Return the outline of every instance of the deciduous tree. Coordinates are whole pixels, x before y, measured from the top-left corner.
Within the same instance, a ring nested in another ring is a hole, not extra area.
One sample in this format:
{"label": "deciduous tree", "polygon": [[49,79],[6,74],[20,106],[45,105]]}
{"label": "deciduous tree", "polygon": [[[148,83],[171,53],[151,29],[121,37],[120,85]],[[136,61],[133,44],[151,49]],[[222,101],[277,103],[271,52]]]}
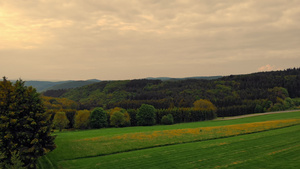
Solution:
{"label": "deciduous tree", "polygon": [[90,127],[93,128],[102,128],[107,126],[108,125],[107,122],[107,115],[105,111],[100,107],[98,107],[92,110],[94,111],[91,112],[90,121]]}
{"label": "deciduous tree", "polygon": [[54,117],[54,126],[60,130],[58,131],[62,131],[62,129],[66,128],[69,123],[69,121],[67,117],[65,112],[57,112]]}
{"label": "deciduous tree", "polygon": [[138,125],[143,126],[149,126],[154,125],[156,121],[155,118],[155,111],[156,111],[154,107],[154,106],[146,104],[143,104],[138,110],[138,112],[136,116],[137,122]]}
{"label": "deciduous tree", "polygon": [[80,129],[87,129],[89,127],[89,123],[90,111],[86,110],[80,110],[76,112],[75,119],[75,128]]}

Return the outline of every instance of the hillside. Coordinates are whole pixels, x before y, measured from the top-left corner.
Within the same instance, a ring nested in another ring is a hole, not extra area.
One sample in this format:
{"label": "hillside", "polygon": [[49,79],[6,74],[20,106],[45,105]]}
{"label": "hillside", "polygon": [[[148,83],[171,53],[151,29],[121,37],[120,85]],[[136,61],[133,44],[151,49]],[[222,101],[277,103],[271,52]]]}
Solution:
{"label": "hillside", "polygon": [[135,109],[140,107],[144,103],[150,104],[159,109],[164,109],[176,107],[192,107],[195,100],[202,99],[206,99],[211,101],[218,109],[217,116],[229,116],[279,110],[283,110],[290,107],[294,104],[298,104],[297,100],[290,99],[300,97],[300,68],[295,68],[282,71],[262,72],[244,75],[233,75],[211,80],[195,79],[175,80],[165,80],[167,81],[143,79],[134,80],[112,81],[105,81],[69,90],[60,90],[58,95],[56,90],[44,92],[44,95],[49,96],[64,97],[79,102],[81,109],[89,109],[100,106],[106,108],[121,107],[127,109]]}
{"label": "hillside", "polygon": [[36,88],[37,91],[40,92],[48,89],[49,88],[54,86],[57,85],[68,82],[66,81],[60,81],[56,82],[48,81],[25,81],[25,85],[28,86],[32,86],[32,87]]}
{"label": "hillside", "polygon": [[84,80],[78,81],[71,81],[59,84],[56,85],[46,89],[47,90],[52,90],[67,89],[75,88],[80,87],[91,84],[95,83],[100,82],[100,80],[94,79],[90,80],[82,81]]}
{"label": "hillside", "polygon": [[94,79],[90,79],[92,80],[80,81],[75,81],[71,80],[67,81],[59,81],[55,82],[51,81],[25,81],[25,85],[27,86],[31,86],[37,89],[38,92],[44,92],[42,91],[52,90],[67,89],[79,87],[87,85],[98,82],[100,82],[100,80]]}
{"label": "hillside", "polygon": [[222,77],[223,76],[196,76],[192,77],[178,78],[162,77],[149,77],[145,79],[154,80],[160,80],[164,81],[169,80],[180,80],[195,79],[200,79],[209,80],[218,79]]}

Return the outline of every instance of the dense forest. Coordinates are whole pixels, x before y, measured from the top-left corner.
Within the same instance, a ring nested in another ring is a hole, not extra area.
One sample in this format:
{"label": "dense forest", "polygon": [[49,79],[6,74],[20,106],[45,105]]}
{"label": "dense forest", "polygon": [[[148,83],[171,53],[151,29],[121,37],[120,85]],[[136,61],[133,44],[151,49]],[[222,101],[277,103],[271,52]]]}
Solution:
{"label": "dense forest", "polygon": [[187,108],[192,107],[195,100],[204,99],[211,101],[217,108],[217,115],[220,117],[271,111],[284,110],[299,104],[299,99],[293,99],[300,97],[300,68],[294,68],[280,71],[262,72],[243,75],[233,75],[222,77],[218,79],[208,80],[199,79],[169,80],[165,81],[159,80],[140,79],[134,80],[110,81],[104,81],[69,90],[49,90],[43,93],[44,96],[67,98],[78,103],[78,109],[92,109],[96,107],[102,107],[106,109],[111,109],[115,107],[120,107],[126,109],[137,109],[143,104],[148,104],[152,105],[157,109]]}

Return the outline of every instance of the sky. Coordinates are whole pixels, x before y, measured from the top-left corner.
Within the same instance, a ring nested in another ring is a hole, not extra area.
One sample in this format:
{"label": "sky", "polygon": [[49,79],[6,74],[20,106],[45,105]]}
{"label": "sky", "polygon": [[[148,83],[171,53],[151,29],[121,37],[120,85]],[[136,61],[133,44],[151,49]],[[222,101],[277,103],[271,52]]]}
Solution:
{"label": "sky", "polygon": [[38,80],[83,80],[90,79],[113,80],[136,79],[150,77],[174,77],[209,76],[239,74],[245,74],[263,71],[280,70],[289,68],[300,67],[300,0],[143,0],[5,0],[0,0],[0,75],[5,76],[9,79]]}

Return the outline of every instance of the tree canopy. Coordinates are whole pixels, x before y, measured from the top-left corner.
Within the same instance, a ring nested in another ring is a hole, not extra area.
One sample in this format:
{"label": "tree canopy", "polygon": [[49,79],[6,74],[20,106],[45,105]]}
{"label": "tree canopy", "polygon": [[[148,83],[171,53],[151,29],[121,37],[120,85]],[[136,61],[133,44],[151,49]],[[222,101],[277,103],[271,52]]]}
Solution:
{"label": "tree canopy", "polygon": [[137,122],[138,125],[145,126],[149,126],[154,125],[156,121],[155,118],[155,109],[152,105],[144,104],[138,109],[138,112],[136,116]]}
{"label": "tree canopy", "polygon": [[108,124],[107,119],[107,115],[103,108],[99,107],[98,107],[94,109],[93,109],[90,116],[90,127],[93,128],[100,128],[107,127]]}
{"label": "tree canopy", "polygon": [[51,121],[50,114],[46,113],[38,93],[31,87],[24,86],[24,82],[21,80],[16,81],[14,85],[4,77],[0,84],[0,151],[2,155],[0,163],[12,164],[12,158],[14,154],[18,154],[21,161],[26,168],[35,168],[38,157],[42,156],[56,148],[55,147],[54,140],[55,137],[51,135]]}

